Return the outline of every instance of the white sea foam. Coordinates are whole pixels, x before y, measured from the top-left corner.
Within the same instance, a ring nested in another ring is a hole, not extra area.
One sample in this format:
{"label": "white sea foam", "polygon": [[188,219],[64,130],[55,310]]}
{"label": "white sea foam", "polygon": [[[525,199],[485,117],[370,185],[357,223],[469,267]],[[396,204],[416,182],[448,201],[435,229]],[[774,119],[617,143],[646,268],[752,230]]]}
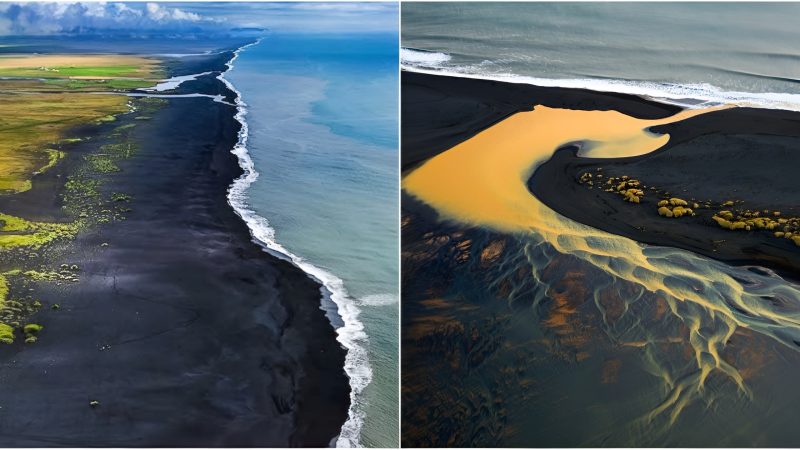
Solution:
{"label": "white sea foam", "polygon": [[210,74],[214,72],[206,72],[172,77],[163,81],[152,87],[142,88],[139,90],[150,92],[159,92],[173,90],[179,87],[182,83],[195,80],[200,77]]}
{"label": "white sea foam", "polygon": [[377,294],[367,295],[359,299],[358,303],[363,306],[384,306],[393,305],[398,303],[398,296],[394,294],[390,293],[383,293]]}
{"label": "white sea foam", "polygon": [[[251,209],[247,202],[247,189],[259,176],[247,149],[248,127],[246,120],[247,106],[240,93],[225,77],[224,71],[217,78],[236,94],[235,103],[237,107],[236,119],[241,125],[237,142],[231,152],[236,155],[244,173],[231,184],[228,193],[228,200],[236,212],[247,224],[255,241],[262,245],[269,253],[291,262],[323,285],[322,294],[336,305],[344,325],[337,329],[337,339],[347,350],[344,369],[349,378],[351,391],[348,418],[342,427],[336,443],[336,447],[360,447],[360,435],[364,420],[364,409],[362,393],[372,380],[372,371],[369,363],[367,350],[368,338],[359,319],[360,310],[345,288],[341,279],[292,253],[275,240],[274,232],[266,218],[260,216]],[[240,53],[249,47],[259,43],[261,39],[236,50],[232,59],[226,63],[228,71],[232,69]]]}
{"label": "white sea foam", "polygon": [[450,55],[443,53],[424,51],[408,48],[401,48],[400,53],[401,61],[415,66],[433,68],[442,66],[451,59]]}
{"label": "white sea foam", "polygon": [[[800,111],[800,94],[786,93],[758,93],[734,91],[727,91],[707,83],[682,84],[642,81],[586,78],[566,79],[545,78],[506,73],[493,73],[481,71],[481,67],[495,66],[491,64],[481,64],[470,66],[443,65],[450,59],[449,55],[415,50],[408,59],[405,52],[401,52],[401,67],[405,70],[414,72],[498,81],[547,87],[585,89],[602,92],[610,92],[635,95],[665,103],[675,104],[688,108],[700,108],[720,104],[732,104],[736,106]],[[447,59],[435,64],[431,64],[419,59],[417,54],[447,55]]]}

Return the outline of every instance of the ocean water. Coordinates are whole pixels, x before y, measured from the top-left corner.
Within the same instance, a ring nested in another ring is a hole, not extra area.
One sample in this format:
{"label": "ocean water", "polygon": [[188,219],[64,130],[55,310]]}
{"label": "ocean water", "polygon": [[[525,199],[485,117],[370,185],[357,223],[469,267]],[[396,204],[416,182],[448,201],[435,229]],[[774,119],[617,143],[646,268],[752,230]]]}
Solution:
{"label": "ocean water", "polygon": [[800,110],[800,48],[798,44],[797,19],[800,15],[800,3],[562,3],[407,3],[402,5],[402,59],[405,67],[420,70],[431,70],[550,86],[581,87],[597,90],[637,94],[691,104],[696,100],[704,102],[734,102],[738,104]]}
{"label": "ocean water", "polygon": [[253,174],[232,192],[232,200],[253,214],[247,219],[256,236],[274,250],[290,255],[300,266],[325,283],[345,323],[339,330],[339,339],[348,350],[346,369],[355,392],[348,421],[337,444],[391,447],[398,445],[398,195],[397,76],[398,44],[396,34],[363,34],[270,35],[240,52],[231,69],[223,76],[239,91],[248,133],[239,157],[245,166],[252,163]]}

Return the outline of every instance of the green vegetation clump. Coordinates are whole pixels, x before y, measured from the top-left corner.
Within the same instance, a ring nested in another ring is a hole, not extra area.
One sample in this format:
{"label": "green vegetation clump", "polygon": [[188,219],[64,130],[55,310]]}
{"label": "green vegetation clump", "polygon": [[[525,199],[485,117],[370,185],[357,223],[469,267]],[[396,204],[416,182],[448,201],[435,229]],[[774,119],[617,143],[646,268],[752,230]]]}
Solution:
{"label": "green vegetation clump", "polygon": [[85,199],[93,199],[99,196],[99,191],[100,181],[79,175],[70,175],[65,185],[67,193],[65,196],[65,201],[71,201]]}
{"label": "green vegetation clump", "polygon": [[25,335],[25,343],[36,343],[39,334],[43,328],[40,324],[30,323],[23,326],[23,331]]}
{"label": "green vegetation clump", "polygon": [[69,223],[58,223],[36,222],[28,221],[24,219],[0,213],[0,220],[3,224],[0,235],[0,251],[22,247],[27,247],[31,249],[39,249],[44,245],[55,240],[71,238],[77,231],[75,224]]}
{"label": "green vegetation clump", "polygon": [[641,184],[639,180],[632,179],[628,176],[604,176],[600,167],[595,174],[588,172],[583,173],[578,180],[579,184],[587,185],[591,190],[599,181],[604,180],[605,187],[604,191],[622,196],[625,201],[636,203],[644,196],[644,190],[648,189],[663,197],[657,204],[657,212],[659,216],[670,218],[677,218],[685,216],[697,216],[700,210],[716,210],[710,217],[711,221],[720,227],[728,230],[749,232],[764,231],[769,232],[768,236],[790,240],[795,245],[800,246],[800,217],[784,217],[781,211],[768,209],[754,210],[742,208],[743,200],[727,200],[717,203],[710,200],[701,203],[693,198],[689,201],[669,195],[671,194],[654,186],[647,187]]}
{"label": "green vegetation clump", "polygon": [[50,149],[43,150],[45,151],[48,157],[48,163],[36,172],[39,174],[43,173],[52,168],[64,157],[64,152],[58,150]]}
{"label": "green vegetation clump", "polygon": [[25,271],[20,274],[29,280],[39,282],[45,281],[56,282],[56,284],[60,284],[63,282],[78,282],[80,277],[75,273],[78,269],[72,269],[63,265],[62,268],[59,272],[53,271],[47,271],[29,270]]}
{"label": "green vegetation clump", "polygon": [[598,168],[595,173],[587,172],[583,173],[579,179],[579,183],[587,185],[590,190],[596,187],[610,193],[615,193],[621,196],[625,202],[640,204],[645,193],[641,186],[639,180],[629,178],[628,176],[616,177],[605,177],[602,172],[602,168]]}
{"label": "green vegetation clump", "polygon": [[0,343],[11,344],[14,342],[15,337],[14,332],[14,328],[4,323],[0,323]]}
{"label": "green vegetation clump", "polygon": [[95,122],[97,123],[101,123],[112,122],[116,120],[116,117],[112,115],[107,115],[96,119]]}
{"label": "green vegetation clump", "polygon": [[688,202],[682,199],[675,197],[659,201],[657,205],[659,215],[665,217],[678,218],[684,216],[695,216],[696,214],[693,209],[688,207]]}
{"label": "green vegetation clump", "polygon": [[130,195],[122,193],[113,193],[111,196],[111,201],[116,202],[129,202],[132,198]]}
{"label": "green vegetation clump", "polygon": [[[800,247],[800,218],[796,217],[789,217],[787,218],[781,217],[781,211],[771,211],[767,209],[760,211],[745,210],[722,210],[716,213],[712,218],[721,228],[732,230],[737,230],[752,231],[763,230],[770,231],[773,237],[788,239]],[[721,204],[725,206],[730,206],[729,201]]]}
{"label": "green vegetation clump", "polygon": [[141,97],[138,102],[138,105],[142,108],[144,108],[150,111],[154,111],[154,110],[164,106],[169,102],[166,99],[157,97]]}
{"label": "green vegetation clump", "polygon": [[92,170],[96,172],[103,173],[107,173],[118,172],[121,170],[108,155],[104,155],[89,155],[85,156],[86,161],[88,162]]}
{"label": "green vegetation clump", "polygon": [[36,313],[41,306],[41,302],[28,299],[27,301],[6,299],[0,307],[0,342],[9,344],[14,342],[15,335],[15,331],[26,318]]}
{"label": "green vegetation clump", "polygon": [[26,335],[29,334],[37,334],[44,328],[41,325],[33,323],[29,323],[24,326],[23,330]]}
{"label": "green vegetation clump", "polygon": [[32,229],[32,222],[27,221],[21,218],[1,213],[0,214],[0,231],[8,233],[13,232],[21,232],[28,231]]}

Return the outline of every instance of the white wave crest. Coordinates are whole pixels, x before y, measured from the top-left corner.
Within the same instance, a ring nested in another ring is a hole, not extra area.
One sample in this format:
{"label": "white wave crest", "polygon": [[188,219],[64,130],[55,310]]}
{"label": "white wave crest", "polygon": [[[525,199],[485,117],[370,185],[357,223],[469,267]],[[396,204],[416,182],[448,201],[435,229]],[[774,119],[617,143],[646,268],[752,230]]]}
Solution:
{"label": "white wave crest", "polygon": [[[236,119],[241,125],[237,143],[231,151],[236,156],[244,173],[232,183],[228,191],[228,200],[236,212],[247,224],[255,241],[271,254],[275,256],[291,262],[323,285],[322,294],[336,305],[344,325],[337,329],[337,339],[347,351],[344,369],[349,378],[350,388],[350,404],[347,421],[343,425],[336,442],[336,447],[360,447],[360,435],[364,420],[364,409],[362,393],[372,380],[372,373],[367,352],[368,338],[363,325],[358,318],[360,310],[346,290],[341,279],[330,273],[310,263],[301,257],[290,252],[275,240],[274,232],[266,218],[260,216],[249,207],[246,193],[249,187],[259,176],[247,149],[248,127],[245,117],[247,113],[246,103],[242,99],[241,93],[226,79],[224,71],[217,78],[236,94],[235,103],[237,108]],[[236,50],[231,60],[226,63],[227,67],[226,72],[231,70],[240,53],[249,47],[260,43],[260,39]]]}
{"label": "white wave crest", "polygon": [[757,93],[734,91],[727,91],[707,83],[685,84],[628,80],[584,78],[566,79],[545,78],[507,73],[487,73],[480,70],[481,65],[460,67],[456,66],[442,66],[446,61],[433,65],[411,59],[401,58],[401,66],[403,70],[414,72],[524,84],[546,87],[570,88],[635,95],[664,103],[679,105],[688,108],[703,108],[711,105],[730,104],[746,107],[800,111],[800,94],[774,92]]}
{"label": "white wave crest", "polygon": [[450,55],[443,53],[425,51],[403,47],[400,51],[400,58],[403,64],[407,64],[422,67],[427,67],[431,68],[435,67],[439,67],[451,59]]}

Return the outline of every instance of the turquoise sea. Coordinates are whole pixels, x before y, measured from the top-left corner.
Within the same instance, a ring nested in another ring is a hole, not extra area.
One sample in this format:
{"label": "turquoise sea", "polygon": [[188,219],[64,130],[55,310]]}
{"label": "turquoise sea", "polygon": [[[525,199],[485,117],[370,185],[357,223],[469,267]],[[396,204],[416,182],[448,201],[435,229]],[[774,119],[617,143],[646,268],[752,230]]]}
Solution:
{"label": "turquoise sea", "polygon": [[337,444],[387,447],[398,446],[398,176],[398,44],[396,34],[291,34],[271,34],[240,52],[225,78],[241,93],[247,126],[246,149],[258,177],[242,191],[243,202],[261,218],[247,221],[252,226],[264,228],[253,233],[272,243],[268,247],[291,254],[299,265],[326,284],[345,324],[339,330],[339,339],[348,350],[347,370],[355,393],[349,419]]}

